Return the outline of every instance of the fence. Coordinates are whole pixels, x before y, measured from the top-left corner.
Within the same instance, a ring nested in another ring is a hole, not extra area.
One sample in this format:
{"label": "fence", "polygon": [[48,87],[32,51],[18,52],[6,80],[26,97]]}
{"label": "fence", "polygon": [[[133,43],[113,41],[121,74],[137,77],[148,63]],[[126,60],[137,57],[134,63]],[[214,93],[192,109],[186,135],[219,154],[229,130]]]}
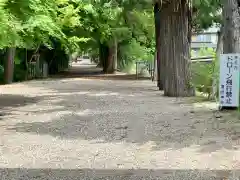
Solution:
{"label": "fence", "polygon": [[[150,75],[150,76],[152,80],[153,81],[155,81],[153,80],[157,78],[154,78],[154,72],[156,71],[155,67],[156,69],[156,63],[155,65],[154,61],[148,61],[144,60],[146,61],[136,61],[136,79],[140,78],[139,77],[139,69],[141,72],[141,69],[146,69]],[[213,61],[214,57],[212,56],[204,56],[200,57],[195,57],[191,58],[191,63],[211,63]]]}
{"label": "fence", "polygon": [[27,78],[28,79],[43,78],[48,76],[48,65],[45,61],[41,61],[40,59],[40,55],[36,54],[37,55],[34,55],[28,63],[28,67]]}
{"label": "fence", "polygon": [[48,77],[49,73],[51,73],[51,68],[55,70],[56,68],[56,72],[54,73],[60,72],[66,70],[66,68],[69,68],[69,62],[61,59],[57,60],[57,63],[52,63],[54,60],[49,63],[49,64],[45,61],[44,60],[40,60],[39,55],[36,55],[28,62],[28,66],[27,79],[44,78]]}
{"label": "fence", "polygon": [[28,65],[28,73],[27,78],[29,79],[42,78],[46,78],[48,75],[48,65],[45,61],[40,63],[33,62],[29,62]]}
{"label": "fence", "polygon": [[191,63],[201,62],[210,63],[212,62],[215,57],[213,56],[203,56],[201,57],[195,57],[191,58]]}
{"label": "fence", "polygon": [[[146,69],[150,75],[150,76],[153,81],[154,73],[154,65],[153,61],[136,61],[136,77],[138,80],[139,76],[139,70],[142,71],[140,70]],[[142,68],[141,66],[142,64]]]}

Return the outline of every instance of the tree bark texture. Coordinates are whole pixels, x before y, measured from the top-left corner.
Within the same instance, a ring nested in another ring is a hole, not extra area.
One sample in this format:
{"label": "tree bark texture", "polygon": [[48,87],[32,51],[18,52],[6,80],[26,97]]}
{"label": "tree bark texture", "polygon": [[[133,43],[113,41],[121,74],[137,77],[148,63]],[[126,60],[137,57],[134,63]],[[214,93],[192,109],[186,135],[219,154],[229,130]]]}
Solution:
{"label": "tree bark texture", "polygon": [[217,43],[216,54],[216,58],[213,65],[213,75],[212,80],[213,78],[212,85],[212,92],[209,98],[212,99],[216,99],[218,95],[218,86],[219,70],[218,72],[219,68],[219,62],[220,54],[224,53],[223,52],[223,38],[224,32],[223,34],[224,26],[222,25],[219,32],[217,33],[218,37]]}
{"label": "tree bark texture", "polygon": [[217,33],[217,37],[218,37],[217,41],[216,56],[218,60],[219,58],[221,53],[222,55],[223,51],[223,44],[224,30],[224,26],[222,25],[219,32]]}
{"label": "tree bark texture", "polygon": [[165,77],[166,77],[165,74],[167,73],[166,68],[166,63],[168,56],[167,56],[168,51],[166,51],[168,40],[166,34],[167,34],[169,30],[168,29],[168,12],[168,8],[162,5],[160,13],[161,20],[159,36],[159,48],[160,70],[160,80],[164,91]]}
{"label": "tree bark texture", "polygon": [[107,45],[103,44],[100,43],[99,46],[99,57],[100,63],[99,61],[99,66],[102,66],[103,68],[103,72],[107,72],[107,64],[106,60],[108,57],[108,52],[109,50]]}
{"label": "tree bark texture", "polygon": [[240,8],[239,10],[240,5],[239,0],[224,0],[223,13],[224,31],[223,44],[223,51],[225,54],[228,53],[239,53],[240,51]]}
{"label": "tree bark texture", "polygon": [[113,61],[114,59],[113,66],[114,72],[116,72],[118,68],[118,42],[116,38],[114,40],[114,57]]}
{"label": "tree bark texture", "polygon": [[16,49],[14,48],[8,48],[7,51],[7,53],[4,65],[4,83],[7,84],[11,84],[13,82],[14,70],[14,61],[15,53]]}
{"label": "tree bark texture", "polygon": [[[157,74],[158,76],[158,72],[157,69],[158,71],[157,62],[157,51],[155,51],[154,58],[154,72],[153,81],[157,81],[158,78]],[[157,86],[158,88],[158,85]]]}
{"label": "tree bark texture", "polygon": [[100,44],[99,50],[100,58],[100,63],[103,67],[103,72],[106,73],[110,74],[115,73],[117,64],[117,42],[114,42],[114,43],[110,45]]}
{"label": "tree bark texture", "polygon": [[164,47],[164,58],[166,58],[165,65],[165,71],[166,71],[164,79],[165,79],[164,86],[164,95],[172,97],[185,97],[194,95],[194,91],[191,85],[190,56],[190,45],[189,32],[191,31],[191,27],[189,24],[189,18],[190,5],[188,0],[183,0],[179,1],[172,1],[168,6],[166,10],[167,16],[165,26],[166,29],[165,34],[165,41],[166,43]]}
{"label": "tree bark texture", "polygon": [[114,45],[110,45],[112,46],[109,46],[108,56],[106,66],[107,64],[106,71],[105,73],[111,74],[114,73],[114,55],[115,49]]}
{"label": "tree bark texture", "polygon": [[164,18],[163,17],[159,17],[161,16],[160,9],[161,8],[159,3],[155,3],[154,6],[154,12],[155,28],[155,32],[156,50],[157,68],[157,85],[159,89],[159,90],[163,90],[164,79],[163,76],[162,68],[161,61],[162,63],[161,54],[161,43],[160,30],[164,28],[162,27],[161,29],[160,27],[162,23],[163,20],[164,22]]}

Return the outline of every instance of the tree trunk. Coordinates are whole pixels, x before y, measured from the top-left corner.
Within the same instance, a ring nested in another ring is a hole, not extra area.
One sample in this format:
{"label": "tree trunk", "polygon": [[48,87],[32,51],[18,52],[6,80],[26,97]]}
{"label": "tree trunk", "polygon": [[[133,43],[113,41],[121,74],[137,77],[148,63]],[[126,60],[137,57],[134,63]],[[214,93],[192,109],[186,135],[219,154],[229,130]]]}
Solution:
{"label": "tree trunk", "polygon": [[114,72],[116,72],[118,68],[118,43],[116,38],[115,37],[114,44],[114,60],[113,64]]}
{"label": "tree trunk", "polygon": [[217,44],[216,53],[217,61],[219,58],[221,53],[223,53],[223,43],[224,31],[224,27],[222,24],[220,30],[217,34],[218,38],[217,40]]}
{"label": "tree trunk", "polygon": [[166,21],[167,27],[168,32],[166,33],[167,43],[165,47],[165,57],[167,57],[166,64],[165,62],[166,70],[164,88],[164,95],[174,97],[194,96],[194,91],[191,85],[190,62],[190,45],[189,32],[191,31],[191,27],[189,25],[189,17],[190,5],[188,0],[182,0],[177,2],[172,1],[168,6],[168,17]]}
{"label": "tree trunk", "polygon": [[223,50],[224,54],[229,53],[239,53],[240,51],[240,18],[239,5],[238,0],[224,0],[223,13],[224,29],[223,46]]}
{"label": "tree trunk", "polygon": [[158,76],[157,72],[158,74],[157,69],[158,71],[157,66],[157,51],[155,51],[154,58],[154,74],[153,81],[157,81],[157,74]]}
{"label": "tree trunk", "polygon": [[103,48],[101,43],[99,43],[99,62],[97,66],[98,67],[103,67]]}
{"label": "tree trunk", "polygon": [[216,98],[217,97],[218,89],[218,82],[217,84],[219,76],[218,75],[218,71],[219,67],[218,66],[221,52],[222,54],[223,52],[223,34],[224,36],[223,29],[224,31],[223,25],[222,25],[219,32],[218,31],[218,36],[216,52],[216,58],[213,65],[214,66],[213,71],[213,75],[212,80],[213,78],[212,85],[212,93],[210,97],[212,99]]}
{"label": "tree trunk", "polygon": [[[161,23],[162,21],[160,19],[160,7],[159,3],[155,3],[154,8],[154,12],[155,28],[155,33],[156,49],[157,66],[157,85],[159,89],[159,90],[163,90],[163,85],[164,81],[163,76],[163,72],[161,70],[163,69],[161,61],[163,61],[163,59],[161,59],[161,43],[160,41],[162,40],[160,36],[160,31],[162,27],[160,29]],[[164,19],[165,18],[161,18],[163,21]]]}
{"label": "tree trunk", "polygon": [[14,64],[15,50],[17,49],[13,48],[8,48],[7,51],[7,56],[5,60],[4,67],[4,83],[7,84],[11,84],[13,82],[14,68]]}
{"label": "tree trunk", "polygon": [[159,42],[160,48],[159,48],[160,70],[160,80],[164,90],[165,79],[166,67],[167,55],[168,55],[166,50],[167,44],[168,38],[167,40],[166,34],[167,34],[169,30],[168,31],[168,26],[167,22],[168,18],[168,8],[164,6],[162,7],[161,8],[160,15],[161,19],[160,32]]}
{"label": "tree trunk", "polygon": [[108,54],[106,66],[106,71],[104,71],[105,73],[112,74],[116,72],[117,64],[117,41],[115,38],[112,44],[111,42],[111,45],[108,46]]}
{"label": "tree trunk", "polygon": [[117,61],[117,43],[112,44],[114,45],[108,46],[104,44],[100,44],[99,47],[100,64],[101,64],[103,68],[103,72],[106,73],[115,73]]}
{"label": "tree trunk", "polygon": [[106,71],[103,72],[110,74],[114,73],[114,67],[113,69],[114,65],[112,64],[114,64],[113,60],[114,62],[114,46],[110,46],[109,48],[108,46],[108,51],[109,49],[108,54],[106,65]]}
{"label": "tree trunk", "polygon": [[101,44],[100,42],[99,47],[99,61],[100,61],[98,66],[101,67],[103,67],[103,72],[107,72],[107,65],[108,51],[109,51],[108,46],[104,45],[106,44]]}

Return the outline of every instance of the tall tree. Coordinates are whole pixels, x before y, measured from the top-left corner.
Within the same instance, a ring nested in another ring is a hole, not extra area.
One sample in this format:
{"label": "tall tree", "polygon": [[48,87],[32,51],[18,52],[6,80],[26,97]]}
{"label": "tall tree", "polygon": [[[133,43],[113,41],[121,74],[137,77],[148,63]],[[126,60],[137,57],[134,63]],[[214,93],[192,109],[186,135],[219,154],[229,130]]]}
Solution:
{"label": "tall tree", "polygon": [[173,0],[168,4],[162,6],[161,11],[165,10],[167,9],[166,13],[167,13],[166,27],[168,31],[163,32],[167,41],[164,53],[164,57],[167,59],[165,64],[166,72],[164,78],[165,79],[164,86],[164,94],[167,96],[172,96],[176,97],[181,96],[192,96],[194,92],[191,86],[190,81],[191,77],[190,72],[190,35],[191,29],[190,18],[189,14],[191,11],[191,6],[190,1],[186,0],[181,0],[179,1]]}
{"label": "tall tree", "polygon": [[224,40],[223,51],[225,53],[239,53],[240,51],[240,12],[239,10],[240,6],[240,2],[237,0],[225,0],[223,4],[223,17],[224,29],[224,33],[223,42]]}
{"label": "tall tree", "polygon": [[162,66],[161,61],[162,63],[164,59],[161,58],[161,50],[162,44],[160,44],[163,37],[160,36],[160,33],[161,29],[164,29],[164,27],[160,28],[161,25],[164,20],[164,18],[160,18],[161,13],[160,12],[161,6],[159,2],[155,2],[154,7],[154,11],[155,29],[155,41],[156,47],[155,47],[157,63],[157,85],[159,89],[159,90],[163,90],[164,85],[163,87],[164,80],[163,76],[164,72],[162,70],[161,72]]}
{"label": "tall tree", "polygon": [[[0,48],[7,49],[7,58],[5,58],[5,69],[4,67],[5,75],[5,83],[10,83],[13,81],[14,63],[15,52],[16,48],[37,48],[41,44],[45,44],[46,46],[50,46],[50,38],[54,37],[57,38],[62,39],[65,37],[60,28],[57,20],[56,7],[57,9],[56,3],[50,0],[41,0],[37,1],[27,0],[12,0],[10,1],[1,1],[0,6],[0,13],[7,19],[1,19],[0,28],[4,32],[1,36]],[[11,32],[5,36],[6,32]]]}
{"label": "tall tree", "polygon": [[[191,33],[201,31],[208,28],[214,24],[221,22],[221,15],[219,11],[221,7],[221,3],[220,0],[204,0],[206,1],[198,0],[193,1],[187,0],[172,0],[170,1],[157,1],[157,5],[156,3],[154,7],[155,16],[157,12],[156,8],[159,3],[160,5],[160,33],[156,31],[156,37],[160,37],[156,41],[157,46],[161,46],[157,48],[158,56],[158,70],[161,70],[158,74],[159,83],[163,77],[165,83],[162,83],[165,95],[170,96],[190,96],[194,94],[193,88],[190,81],[191,80],[190,67],[190,53]],[[156,15],[155,18],[155,25],[159,26],[156,21]],[[154,27],[157,29],[158,27]]]}
{"label": "tall tree", "polygon": [[12,47],[11,48],[7,48],[7,51],[4,64],[4,83],[7,84],[11,84],[13,80],[14,63],[14,60],[16,48]]}

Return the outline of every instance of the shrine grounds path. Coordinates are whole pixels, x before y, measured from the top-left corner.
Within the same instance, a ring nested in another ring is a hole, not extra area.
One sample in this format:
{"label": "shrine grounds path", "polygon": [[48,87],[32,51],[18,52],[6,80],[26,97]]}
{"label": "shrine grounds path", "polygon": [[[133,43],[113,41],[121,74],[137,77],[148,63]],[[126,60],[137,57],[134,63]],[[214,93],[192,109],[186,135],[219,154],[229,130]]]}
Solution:
{"label": "shrine grounds path", "polygon": [[235,113],[220,113],[215,110],[215,104],[203,102],[197,103],[192,99],[180,99],[163,97],[161,92],[156,90],[156,85],[149,80],[139,80],[104,77],[100,78],[78,77],[72,78],[56,78],[24,82],[0,87],[0,180],[73,180],[94,179],[139,180],[158,179],[162,180],[173,179],[179,180],[186,179],[196,180],[225,179],[240,177],[240,121]]}

